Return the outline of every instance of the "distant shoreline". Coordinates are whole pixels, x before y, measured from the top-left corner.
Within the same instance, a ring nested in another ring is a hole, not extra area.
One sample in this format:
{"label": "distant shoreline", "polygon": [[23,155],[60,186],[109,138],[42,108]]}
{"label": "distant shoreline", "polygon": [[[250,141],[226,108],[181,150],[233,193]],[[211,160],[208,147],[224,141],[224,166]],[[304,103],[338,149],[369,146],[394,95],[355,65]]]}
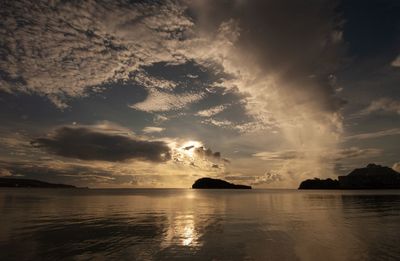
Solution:
{"label": "distant shoreline", "polygon": [[80,188],[72,185],[62,184],[56,184],[37,180],[29,179],[8,178],[6,178],[2,177],[1,179],[0,177],[0,188],[63,188],[76,189]]}

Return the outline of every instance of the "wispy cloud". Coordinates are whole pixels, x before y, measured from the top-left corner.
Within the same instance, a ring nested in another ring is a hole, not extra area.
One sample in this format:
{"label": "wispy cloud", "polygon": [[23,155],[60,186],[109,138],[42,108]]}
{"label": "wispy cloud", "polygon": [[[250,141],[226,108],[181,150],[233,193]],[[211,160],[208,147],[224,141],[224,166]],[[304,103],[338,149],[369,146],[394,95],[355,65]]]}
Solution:
{"label": "wispy cloud", "polygon": [[154,133],[158,133],[163,131],[166,129],[159,127],[150,126],[143,128],[142,132],[147,133],[145,134]]}
{"label": "wispy cloud", "polygon": [[242,175],[229,175],[225,176],[225,180],[226,179],[233,182],[243,183],[256,186],[263,185],[268,185],[273,183],[278,182],[284,181],[284,177],[280,174],[275,172],[271,172],[269,171],[261,175],[256,176],[246,175],[240,174]]}
{"label": "wispy cloud", "polygon": [[7,177],[12,175],[12,173],[7,169],[0,169],[0,177]]}
{"label": "wispy cloud", "polygon": [[308,154],[320,154],[321,158],[326,160],[333,161],[338,161],[346,159],[355,158],[367,158],[379,155],[382,153],[382,149],[371,148],[367,148],[349,147],[351,148],[339,149],[332,151],[320,151],[306,150],[301,152],[296,150],[275,151],[271,152],[270,151],[264,152],[260,152],[253,154],[253,156],[263,160],[270,161],[282,161],[298,159],[307,159]]}
{"label": "wispy cloud", "polygon": [[160,89],[168,90],[172,90],[177,86],[176,82],[160,78],[155,77],[150,75],[144,71],[140,70],[137,74],[136,73],[133,79],[140,85],[149,89],[155,88]]}
{"label": "wispy cloud", "polygon": [[399,55],[391,62],[391,66],[396,67],[400,67],[400,55]]}
{"label": "wispy cloud", "polygon": [[227,120],[218,120],[210,118],[208,119],[202,120],[202,123],[207,124],[213,125],[219,127],[229,127],[233,126],[233,123],[231,121]]}
{"label": "wispy cloud", "polygon": [[205,110],[202,110],[196,113],[197,116],[206,117],[210,117],[220,113],[220,112],[224,111],[227,107],[227,105],[218,105]]}
{"label": "wispy cloud", "polygon": [[392,169],[393,169],[398,172],[400,172],[400,162],[397,162],[393,164]]}
{"label": "wispy cloud", "polygon": [[400,135],[400,128],[395,128],[393,129],[383,130],[375,132],[366,133],[362,133],[353,135],[347,136],[343,138],[344,141],[356,139],[357,140],[370,139],[383,137],[387,136]]}
{"label": "wispy cloud", "polygon": [[130,105],[128,106],[134,109],[143,111],[148,112],[157,112],[175,110],[180,109],[186,106],[191,103],[197,102],[203,98],[203,93],[193,93],[177,94],[157,91],[155,90],[151,90],[145,100],[141,102]]}
{"label": "wispy cloud", "polygon": [[0,173],[4,173],[8,176],[29,178],[32,179],[38,179],[53,182],[62,182],[79,186],[131,186],[138,185],[134,175],[135,173],[129,170],[129,168],[121,168],[121,163],[118,167],[110,163],[101,164],[103,163],[71,162],[66,162],[52,159],[54,160],[47,160],[31,162],[23,161],[0,162]]}
{"label": "wispy cloud", "polygon": [[370,105],[358,113],[358,115],[366,115],[370,114],[374,112],[378,112],[380,111],[390,113],[395,113],[400,115],[400,101],[389,98],[383,97],[385,98],[380,98],[371,102]]}

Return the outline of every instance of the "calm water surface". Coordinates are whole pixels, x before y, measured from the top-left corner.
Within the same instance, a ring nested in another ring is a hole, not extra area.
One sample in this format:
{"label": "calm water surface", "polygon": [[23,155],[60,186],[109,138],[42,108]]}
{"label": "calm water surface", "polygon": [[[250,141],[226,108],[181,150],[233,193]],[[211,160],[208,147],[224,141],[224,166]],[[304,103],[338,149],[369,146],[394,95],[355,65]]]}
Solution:
{"label": "calm water surface", "polygon": [[225,260],[400,260],[400,191],[307,191],[285,190],[212,190],[202,191],[186,189],[134,190],[0,189],[0,260]]}

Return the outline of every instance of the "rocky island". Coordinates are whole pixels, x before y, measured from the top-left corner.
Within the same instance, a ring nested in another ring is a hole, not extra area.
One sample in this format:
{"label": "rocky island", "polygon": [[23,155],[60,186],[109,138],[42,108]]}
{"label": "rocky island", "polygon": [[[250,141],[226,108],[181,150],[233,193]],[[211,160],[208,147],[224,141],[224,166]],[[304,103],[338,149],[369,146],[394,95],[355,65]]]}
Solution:
{"label": "rocky island", "polygon": [[60,184],[56,184],[40,181],[38,180],[26,179],[6,178],[0,178],[0,187],[7,187],[11,188],[12,187],[37,188],[76,188],[76,187],[72,185]]}
{"label": "rocky island", "polygon": [[328,179],[322,180],[317,178],[313,179],[309,179],[304,181],[300,183],[299,189],[400,189],[400,173],[399,173],[391,168],[379,165],[373,164],[369,164],[363,168],[358,168],[354,170],[345,176],[339,176],[337,180]]}
{"label": "rocky island", "polygon": [[197,180],[196,180],[194,184],[192,186],[193,189],[249,189],[253,188],[251,186],[234,184],[220,179],[205,178],[201,178]]}

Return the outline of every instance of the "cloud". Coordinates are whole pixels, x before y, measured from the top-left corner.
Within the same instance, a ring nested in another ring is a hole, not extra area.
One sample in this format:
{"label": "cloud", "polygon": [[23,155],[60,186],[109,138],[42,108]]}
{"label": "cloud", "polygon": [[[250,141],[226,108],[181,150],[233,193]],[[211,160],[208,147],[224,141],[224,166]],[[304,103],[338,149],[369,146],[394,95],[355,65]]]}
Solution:
{"label": "cloud", "polygon": [[270,129],[274,127],[274,123],[270,122],[269,125],[266,125],[265,122],[255,121],[251,120],[247,122],[241,123],[235,123],[229,120],[220,120],[212,118],[209,118],[202,120],[201,123],[218,127],[223,128],[231,129],[243,134],[266,130],[266,129]]}
{"label": "cloud", "polygon": [[0,177],[5,177],[12,176],[12,173],[7,169],[5,169],[1,168],[0,171]]}
{"label": "cloud", "polygon": [[[158,63],[175,64],[183,64],[189,61],[211,67],[216,61],[215,57],[221,57],[217,50],[231,43],[231,39],[224,30],[209,34],[203,34],[197,31],[193,18],[188,15],[187,6],[183,1],[143,2],[135,3],[122,0],[113,1],[51,2],[40,0],[34,3],[27,1],[8,1],[0,12],[4,20],[1,33],[4,44],[0,47],[5,58],[0,61],[0,89],[9,92],[20,92],[35,93],[47,97],[59,108],[67,107],[69,98],[82,97],[101,90],[100,86],[106,83],[120,81],[133,81],[149,90],[148,101],[132,107],[150,112],[181,108],[191,102],[199,100],[202,94],[185,93],[176,96],[172,91],[178,86],[177,82],[152,76],[143,69]],[[175,107],[170,101],[179,101]],[[190,79],[195,79],[194,75],[188,74]]]}
{"label": "cloud", "polygon": [[400,135],[400,128],[393,128],[395,129],[390,129],[374,132],[368,133],[364,133],[352,135],[344,137],[344,140],[351,140],[355,139],[359,140],[366,139],[378,138],[387,136]]}
{"label": "cloud", "polygon": [[270,169],[280,174],[297,186],[299,180],[307,176],[332,175],[334,171],[333,167],[325,167],[324,158],[319,152],[324,151],[336,151],[343,131],[341,109],[345,102],[337,94],[336,73],[345,57],[345,47],[343,39],[343,20],[337,13],[338,1],[309,1],[298,3],[289,0],[273,1],[188,1],[190,10],[194,15],[195,30],[215,40],[205,47],[201,44],[197,50],[192,50],[193,57],[213,57],[212,61],[221,66],[225,75],[229,75],[210,85],[211,88],[220,87],[230,90],[234,89],[245,95],[243,102],[247,114],[253,121],[246,123],[232,123],[227,119],[204,119],[203,123],[214,125],[218,127],[235,129],[241,133],[243,138],[254,139],[253,132],[261,133],[257,137],[259,147],[271,147],[271,137],[264,132],[276,131],[275,140],[284,147],[292,149],[300,159],[296,158],[275,163]]}
{"label": "cloud", "polygon": [[219,127],[229,127],[233,126],[233,123],[231,121],[227,120],[218,120],[210,118],[208,119],[202,120],[202,123],[207,124],[213,125]]}
{"label": "cloud", "polygon": [[75,127],[78,126],[86,128],[91,128],[96,130],[100,132],[103,132],[109,134],[120,135],[124,135],[129,136],[134,135],[134,132],[130,129],[115,123],[108,121],[99,121],[92,125],[78,125],[77,123],[73,124]]}
{"label": "cloud", "polygon": [[327,161],[338,161],[346,159],[362,158],[366,158],[379,155],[382,153],[382,150],[374,148],[366,148],[364,149],[356,147],[349,147],[351,148],[338,149],[334,151],[314,151],[310,150],[306,151],[288,150],[279,151],[273,152],[260,152],[253,154],[253,156],[263,160],[270,161],[283,161],[298,160],[307,159],[309,154],[319,154],[321,158]]}
{"label": "cloud", "polygon": [[257,157],[263,160],[283,160],[294,159],[300,157],[301,155],[300,153],[294,150],[290,150],[288,151],[270,152],[259,152],[252,155],[255,157]]}
{"label": "cloud", "polygon": [[213,152],[211,149],[202,147],[196,147],[198,148],[194,148],[194,152],[198,157],[203,158],[217,159],[218,161],[221,157],[221,153],[219,152]]}
{"label": "cloud", "polygon": [[351,148],[340,149],[334,152],[328,153],[327,152],[325,156],[322,156],[328,160],[330,160],[339,161],[353,159],[368,159],[368,158],[377,156],[381,155],[383,151],[382,149],[372,148],[367,148],[349,147]]}
{"label": "cloud", "polygon": [[400,67],[400,55],[398,56],[391,62],[391,66],[396,67]]}
{"label": "cloud", "polygon": [[220,172],[224,171],[225,167],[230,161],[227,159],[222,157],[220,152],[215,152],[211,149],[204,146],[200,141],[193,141],[177,142],[179,143],[174,142],[170,144],[172,151],[172,159],[178,164],[184,165],[198,169],[205,170],[210,172],[214,171],[218,171]]}
{"label": "cloud", "polygon": [[127,186],[137,185],[135,175],[132,175],[131,171],[125,169],[122,171],[114,166],[105,164],[96,164],[84,162],[80,163],[76,162],[65,162],[56,160],[52,160],[31,162],[23,161],[0,162],[0,173],[4,172],[8,174],[8,176],[21,177],[59,183],[73,184],[79,186],[102,186],[129,185]]}
{"label": "cloud", "polygon": [[144,101],[134,104],[130,105],[131,108],[147,112],[157,112],[175,110],[180,109],[186,106],[191,103],[197,102],[203,98],[203,93],[194,93],[178,94],[163,92],[151,90],[148,95]]}
{"label": "cloud", "polygon": [[151,89],[151,88],[155,88],[167,90],[173,90],[177,85],[177,83],[173,81],[168,80],[155,77],[150,75],[144,71],[143,72],[142,70],[135,74],[134,78],[137,83],[142,86]]}
{"label": "cloud", "polygon": [[[200,142],[191,140],[165,137],[156,141],[135,134],[129,129],[111,122],[104,121],[91,125],[84,125],[78,124],[58,127],[45,136],[34,139],[30,136],[20,135],[13,136],[2,135],[2,141],[8,141],[0,150],[0,175],[23,175],[27,178],[93,187],[141,186],[146,187],[187,187],[191,185],[193,180],[201,176],[217,175],[224,171],[229,161],[222,157],[220,153],[209,150]],[[122,182],[129,179],[129,182]]]}
{"label": "cloud", "polygon": [[170,149],[166,143],[161,141],[152,141],[136,139],[130,136],[106,132],[101,129],[86,127],[60,127],[53,132],[49,137],[37,138],[31,142],[35,147],[42,148],[50,152],[60,156],[84,160],[117,161],[123,161],[135,159],[140,160],[144,160],[156,162],[164,162],[170,160]]}
{"label": "cloud", "polygon": [[[148,3],[130,3],[123,1],[48,2],[43,0],[34,1],[8,1],[2,8],[1,15],[4,19],[1,32],[3,43],[1,49],[4,55],[0,62],[1,80],[0,85],[2,90],[12,92],[19,91],[31,93],[36,93],[49,97],[58,107],[65,107],[67,97],[80,97],[84,95],[90,90],[96,90],[96,86],[112,81],[130,79],[130,73],[142,72],[141,67],[164,61],[175,63],[181,63],[185,61],[176,50],[180,48],[194,23],[184,14],[185,7],[169,0],[162,4],[154,2]],[[139,73],[136,78],[137,82],[145,85],[152,83],[164,88],[173,88],[174,84],[168,81],[155,79],[143,73]]]}
{"label": "cloud", "polygon": [[340,63],[343,52],[342,42],[341,20],[335,13],[336,1],[316,1],[293,4],[290,0],[283,1],[244,1],[240,2],[206,1],[193,1],[190,6],[198,17],[197,25],[207,31],[218,30],[221,38],[230,39],[231,45],[226,43],[220,47],[219,51],[225,71],[230,73],[236,77],[224,83],[228,85],[233,84],[243,91],[247,91],[254,99],[252,107],[261,112],[276,105],[273,99],[279,95],[278,103],[285,96],[285,102],[296,105],[300,104],[313,107],[318,107],[318,111],[329,112],[336,111],[343,103],[336,97],[333,84],[334,74]]}
{"label": "cloud", "polygon": [[400,116],[400,101],[389,98],[379,98],[379,99],[372,101],[370,105],[359,113],[361,115],[366,115],[370,114],[374,112],[381,111],[386,112],[399,114]]}
{"label": "cloud", "polygon": [[[261,184],[268,184],[269,187],[297,187],[305,179],[316,177],[323,178],[333,178],[338,174],[344,174],[343,171],[347,171],[356,162],[374,161],[374,158],[382,156],[383,150],[375,148],[365,148],[351,147],[349,148],[331,150],[321,149],[287,150],[272,152],[261,152],[253,155],[258,159],[266,161],[268,167],[266,173],[273,173],[264,177],[260,180]],[[345,164],[347,170],[342,170]],[[259,165],[261,163],[252,163]]]}
{"label": "cloud", "polygon": [[198,75],[189,74],[185,75],[189,78],[195,79],[199,77]]}
{"label": "cloud", "polygon": [[255,176],[243,175],[231,175],[225,176],[225,179],[229,180],[233,182],[238,182],[245,183],[247,184],[256,186],[261,185],[269,185],[273,183],[280,182],[284,181],[284,177],[280,174],[275,172],[268,171],[262,175]]}
{"label": "cloud", "polygon": [[204,110],[202,110],[196,113],[197,116],[206,117],[210,117],[215,115],[223,111],[227,108],[227,105],[220,105]]}
{"label": "cloud", "polygon": [[[101,1],[65,2],[51,4],[38,0],[33,9],[31,1],[24,1],[24,8],[14,2],[9,2],[2,12],[6,22],[5,58],[0,64],[0,68],[6,77],[2,77],[4,88],[13,91],[35,92],[47,96],[61,107],[66,106],[65,100],[69,97],[79,97],[87,94],[89,90],[96,90],[96,86],[110,81],[123,80],[132,80],[148,89],[149,95],[145,101],[130,107],[149,112],[175,110],[201,99],[202,93],[191,93],[177,94],[172,91],[177,86],[175,82],[150,76],[143,68],[156,63],[181,64],[191,61],[207,68],[220,66],[224,74],[230,75],[214,82],[228,89],[237,88],[240,92],[248,94],[246,108],[258,124],[249,124],[243,130],[271,124],[271,118],[282,127],[308,133],[310,129],[318,129],[316,125],[325,124],[328,134],[340,124],[336,113],[341,103],[335,95],[332,74],[340,61],[342,34],[340,30],[341,21],[334,15],[335,4],[330,1],[299,3],[293,9],[293,1],[284,1],[218,2],[199,1],[132,3],[121,1],[105,2]],[[282,132],[292,138],[291,130]],[[19,19],[25,21],[24,25],[18,24]],[[301,126],[303,122],[308,122],[307,127]],[[40,39],[30,35],[41,35]]]}
{"label": "cloud", "polygon": [[160,123],[168,120],[168,117],[162,115],[156,114],[155,116],[154,114],[153,122],[156,123]]}
{"label": "cloud", "polygon": [[[254,121],[244,124],[231,126],[223,119],[205,122],[222,128],[233,128],[253,139],[252,132],[263,134],[268,130],[278,131],[276,138],[285,147],[292,148],[297,154],[302,156],[301,160],[294,159],[284,166],[273,166],[278,173],[292,177],[294,186],[298,185],[298,180],[306,176],[319,175],[323,171],[324,175],[333,174],[333,168],[326,168],[320,151],[336,151],[343,131],[341,111],[344,102],[337,94],[336,73],[345,57],[345,47],[343,40],[343,19],[337,15],[338,1],[312,1],[294,2],[290,0],[270,1],[192,1],[189,5],[196,18],[195,23],[202,33],[216,32],[216,38],[226,39],[202,52],[214,53],[215,61],[222,66],[224,73],[228,76],[212,85],[229,89],[235,89],[246,95],[243,102],[247,113]],[[257,139],[259,146],[269,146],[271,140],[268,135],[258,135]]]}
{"label": "cloud", "polygon": [[169,188],[174,187],[188,187],[199,177],[217,173],[224,170],[222,168],[216,169],[187,166],[189,165],[178,164],[172,160],[164,162],[163,164],[155,164],[151,161],[125,161],[121,162],[101,161],[85,161],[72,158],[66,158],[48,157],[35,160],[26,160],[25,158],[18,160],[8,160],[4,161],[0,157],[0,168],[8,171],[13,176],[35,179],[51,182],[70,184],[80,186],[98,187],[102,188],[109,187],[165,187]]}
{"label": "cloud", "polygon": [[281,174],[272,172],[266,172],[264,175],[260,176],[256,176],[254,181],[250,184],[253,185],[259,185],[270,184],[275,182],[279,182],[284,180],[284,178]]}
{"label": "cloud", "polygon": [[398,163],[394,163],[392,167],[392,169],[398,172],[400,172],[400,162],[396,162]]}
{"label": "cloud", "polygon": [[0,142],[2,146],[6,147],[15,151],[21,149],[23,150],[29,147],[29,138],[25,135],[21,133],[17,132],[12,132],[8,131],[0,130]]}
{"label": "cloud", "polygon": [[149,133],[157,133],[161,132],[165,130],[165,128],[150,126],[146,127],[141,131],[148,134]]}
{"label": "cloud", "polygon": [[[225,73],[232,75],[231,80],[223,79],[222,85],[227,88],[238,87],[240,91],[249,93],[251,97],[247,109],[256,114],[264,114],[271,110],[283,110],[278,104],[300,105],[304,109],[317,106],[325,111],[334,111],[340,104],[329,81],[338,63],[341,41],[340,21],[334,14],[335,4],[330,1],[299,3],[293,8],[293,1],[261,1],[241,2],[175,1],[130,3],[121,0],[117,1],[55,2],[39,1],[9,1],[2,10],[4,21],[4,48],[5,58],[0,63],[3,90],[34,92],[48,97],[60,107],[65,107],[68,97],[80,97],[96,90],[96,86],[112,81],[133,80],[147,88],[157,86],[161,89],[175,89],[176,82],[156,78],[146,73],[142,68],[157,63],[181,64],[192,61],[206,67],[220,65]],[[176,107],[164,106],[158,109],[146,103],[135,106],[147,111],[165,110]],[[172,99],[170,93],[161,94],[158,90],[149,96],[151,102],[160,95],[168,100]],[[189,102],[198,100],[187,94],[179,97]],[[276,114],[276,119],[285,119]],[[278,91],[273,85],[279,85]],[[300,109],[296,106],[293,112]]]}

